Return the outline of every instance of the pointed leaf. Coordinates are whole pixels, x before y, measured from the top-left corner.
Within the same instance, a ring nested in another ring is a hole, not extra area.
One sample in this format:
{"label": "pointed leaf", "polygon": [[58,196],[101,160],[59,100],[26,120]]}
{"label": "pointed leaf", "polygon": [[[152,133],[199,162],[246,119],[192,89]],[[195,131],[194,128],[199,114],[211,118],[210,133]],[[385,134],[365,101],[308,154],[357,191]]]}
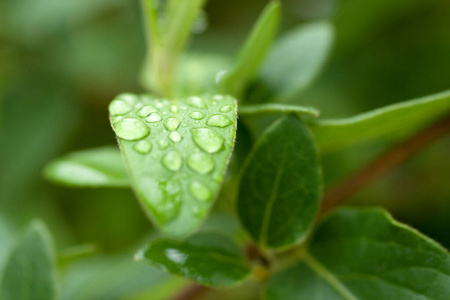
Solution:
{"label": "pointed leaf", "polygon": [[56,298],[56,293],[55,280],[56,276],[55,271],[55,260],[53,247],[51,238],[44,224],[37,222],[33,222],[29,227],[12,252],[6,264],[1,284],[0,299],[30,300],[39,299],[51,300]]}
{"label": "pointed leaf", "polygon": [[55,183],[75,187],[129,187],[129,181],[119,149],[115,146],[105,146],[100,148],[85,150],[74,152],[53,161],[48,164],[44,170],[44,174],[47,179]]}
{"label": "pointed leaf", "polygon": [[302,106],[292,105],[273,103],[267,103],[263,104],[243,105],[239,105],[239,115],[255,115],[278,114],[287,114],[291,113],[296,114],[300,116],[303,115],[307,115],[316,117],[319,115],[319,111],[312,107],[306,107]]}
{"label": "pointed leaf", "polygon": [[394,104],[348,118],[332,120],[323,120],[311,125],[311,129],[315,137],[315,139],[322,153],[336,151],[360,143],[370,140],[381,139],[395,139],[412,133],[427,124],[450,112],[450,91],[446,91],[441,93],[417,99]]}
{"label": "pointed leaf", "polygon": [[292,116],[286,116],[271,126],[261,138],[252,151],[245,166],[241,180],[238,201],[238,210],[240,218],[244,226],[250,234],[259,244],[273,248],[284,248],[297,243],[304,239],[310,230],[318,210],[320,198],[320,169],[317,151],[308,128],[297,118]]}
{"label": "pointed leaf", "polygon": [[235,64],[232,69],[228,71],[220,81],[220,84],[226,92],[239,97],[250,80],[252,80],[259,68],[265,56],[268,49],[271,45],[273,40],[276,35],[279,26],[281,10],[279,2],[272,1],[265,8],[258,20],[240,52]]}
{"label": "pointed leaf", "polygon": [[359,209],[345,208],[332,214],[319,226],[311,243],[310,250],[304,254],[303,261],[277,274],[270,280],[266,293],[266,299],[309,299],[313,300],[318,299],[336,300],[347,299],[375,300],[382,299],[409,300],[429,299],[446,300],[450,294],[450,257],[448,252],[438,244],[409,227],[394,221],[388,213],[380,209]]}
{"label": "pointed leaf", "polygon": [[219,189],[234,143],[236,128],[236,102],[232,97],[219,95],[178,99],[171,102],[147,96],[138,96],[124,93],[111,102],[109,109],[113,126],[129,171],[132,187],[135,191],[145,212],[161,230],[170,235],[180,236],[192,232],[205,218]]}
{"label": "pointed leaf", "polygon": [[245,279],[250,274],[250,269],[245,260],[240,250],[232,241],[225,237],[217,234],[207,233],[202,233],[191,237],[185,242],[165,239],[157,240],[152,242],[140,251],[135,256],[137,260],[146,262],[159,269],[164,270],[176,275],[182,276],[208,286],[228,286],[236,284]]}
{"label": "pointed leaf", "polygon": [[267,97],[267,95],[277,101],[287,101],[292,100],[297,96],[312,82],[319,72],[323,65],[331,49],[334,32],[331,24],[324,22],[298,26],[284,35],[276,42],[269,54],[260,74],[260,81],[257,90],[262,88],[264,91],[262,97]]}

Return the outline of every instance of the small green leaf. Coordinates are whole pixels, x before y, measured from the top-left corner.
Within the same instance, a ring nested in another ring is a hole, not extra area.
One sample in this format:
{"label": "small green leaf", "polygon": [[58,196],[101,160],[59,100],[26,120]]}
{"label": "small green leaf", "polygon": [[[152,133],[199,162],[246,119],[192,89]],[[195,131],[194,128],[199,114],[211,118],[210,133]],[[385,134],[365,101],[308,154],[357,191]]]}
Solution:
{"label": "small green leaf", "polygon": [[379,139],[397,139],[413,133],[427,124],[450,112],[450,91],[446,91],[441,93],[421,98],[394,104],[352,117],[343,119],[329,120],[323,120],[311,125],[311,129],[318,145],[322,153],[325,153],[339,150],[365,141]]}
{"label": "small green leaf", "polygon": [[27,300],[42,299],[51,300],[56,298],[56,292],[55,281],[56,277],[55,270],[55,259],[53,245],[49,234],[44,224],[40,222],[33,222],[18,242],[10,255],[9,259],[6,264],[2,279],[0,295],[1,299]]}
{"label": "small green leaf", "polygon": [[299,26],[299,27],[292,30],[280,38],[275,44],[273,48],[270,52],[260,74],[260,83],[269,95],[277,101],[286,101],[291,100],[300,94],[313,80],[317,75],[322,67],[331,49],[334,32],[331,24],[324,22]]}
{"label": "small green leaf", "polygon": [[202,233],[191,237],[186,241],[182,242],[173,240],[163,239],[157,240],[152,242],[136,254],[135,259],[146,262],[159,269],[167,271],[173,274],[185,277],[208,286],[230,286],[238,283],[245,279],[250,273],[250,269],[245,260],[240,250],[232,241],[225,237],[217,234],[209,233]]}
{"label": "small green leaf", "polygon": [[273,103],[265,103],[267,104],[239,105],[239,112],[238,110],[239,115],[255,115],[278,114],[288,114],[292,113],[300,116],[303,115],[308,115],[316,117],[321,113],[318,110],[312,107],[306,107],[302,106],[292,105]]}
{"label": "small green leaf", "polygon": [[282,248],[290,246],[303,240],[309,231],[317,213],[320,201],[320,168],[317,151],[308,128],[297,118],[292,116],[287,116],[271,126],[261,138],[252,151],[245,166],[241,180],[238,201],[238,210],[240,218],[244,226],[250,234],[259,244],[273,248]]}
{"label": "small green leaf", "polygon": [[259,18],[250,35],[247,39],[236,60],[236,62],[232,69],[227,72],[220,81],[220,84],[223,88],[225,92],[237,96],[235,97],[240,97],[244,89],[251,79],[252,80],[265,56],[268,49],[271,45],[277,33],[280,20],[281,9],[279,2],[271,1],[266,7]]}
{"label": "small green leaf", "polygon": [[332,213],[318,228],[311,243],[310,249],[303,255],[303,261],[278,273],[269,281],[265,299],[319,299],[336,300],[347,299],[376,300],[380,299],[411,300],[427,299],[446,300],[450,294],[450,257],[448,252],[438,244],[409,227],[397,222],[386,212],[380,209],[359,209],[345,208]]}
{"label": "small green leaf", "polygon": [[176,236],[186,235],[199,226],[206,217],[218,192],[234,143],[236,128],[236,101],[232,97],[219,95],[212,96],[192,97],[170,101],[149,96],[140,96],[129,94],[122,94],[112,101],[109,107],[113,127],[119,139],[119,143],[128,168],[132,185],[144,210],[153,222],[165,233]]}
{"label": "small green leaf", "polygon": [[61,158],[55,160],[49,163],[44,170],[44,174],[47,179],[53,182],[64,185],[75,187],[129,187],[129,181],[119,149],[114,146],[107,146],[99,148],[79,151],[71,153]]}

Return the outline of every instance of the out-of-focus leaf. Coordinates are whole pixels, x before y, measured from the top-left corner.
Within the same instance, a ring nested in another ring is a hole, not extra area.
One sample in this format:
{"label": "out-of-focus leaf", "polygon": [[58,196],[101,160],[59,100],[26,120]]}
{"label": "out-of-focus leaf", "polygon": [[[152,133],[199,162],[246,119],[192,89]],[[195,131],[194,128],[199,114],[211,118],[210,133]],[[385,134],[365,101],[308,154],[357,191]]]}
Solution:
{"label": "out-of-focus leaf", "polygon": [[280,19],[281,10],[279,2],[272,1],[265,8],[258,20],[240,52],[235,64],[220,80],[220,84],[223,88],[225,92],[233,95],[239,98],[248,83],[256,74],[260,65],[264,58],[268,49],[271,45],[278,30]]}
{"label": "out-of-focus leaf", "polygon": [[128,176],[118,148],[114,146],[105,146],[100,148],[85,150],[74,152],[51,162],[45,167],[44,174],[47,179],[59,184],[75,187],[128,187],[129,183]]}
{"label": "out-of-focus leaf", "polygon": [[147,96],[138,96],[130,94],[122,94],[112,101],[109,107],[113,127],[116,134],[130,174],[131,183],[145,212],[161,230],[170,235],[181,236],[190,233],[204,221],[211,207],[220,187],[234,143],[236,128],[236,102],[234,98],[221,95],[176,99],[172,102]]}
{"label": "out-of-focus leaf", "polygon": [[238,111],[239,115],[254,115],[277,114],[296,114],[300,116],[304,115],[317,117],[320,112],[316,109],[312,107],[299,106],[295,105],[280,104],[276,103],[268,103],[264,104],[244,105],[240,105]]}
{"label": "out-of-focus leaf", "polygon": [[410,134],[416,131],[427,124],[450,112],[450,91],[446,91],[441,93],[421,98],[395,104],[384,107],[349,118],[332,120],[324,120],[311,124],[311,128],[316,142],[322,153],[330,152],[342,149],[365,141],[379,139],[397,139]]}
{"label": "out-of-focus leaf", "polygon": [[275,43],[273,48],[270,52],[266,61],[262,68],[258,85],[269,95],[263,95],[264,98],[270,97],[277,101],[286,101],[291,100],[300,94],[313,80],[319,72],[329,54],[331,47],[334,34],[332,24],[321,22],[301,26],[288,32]]}
{"label": "out-of-focus leaf", "polygon": [[316,231],[309,250],[305,251],[302,261],[276,274],[270,281],[264,299],[312,299],[325,299],[330,300],[353,299],[376,300],[380,299],[411,300],[427,299],[446,300],[450,294],[450,257],[448,252],[438,244],[409,227],[394,221],[386,211],[379,209],[360,209],[344,208],[328,216]]}
{"label": "out-of-focus leaf", "polygon": [[0,299],[34,300],[36,299],[49,300],[56,299],[56,291],[55,278],[56,280],[54,249],[50,236],[44,224],[37,221],[31,224],[12,251],[6,264],[1,284]]}
{"label": "out-of-focus leaf", "polygon": [[15,230],[14,226],[10,223],[9,219],[4,216],[4,215],[0,213],[0,246],[1,244],[0,251],[0,281],[4,263],[7,258],[8,251],[10,247],[10,245],[14,240]]}
{"label": "out-of-focus leaf", "polygon": [[320,168],[317,151],[308,128],[297,118],[293,116],[287,116],[274,124],[266,131],[250,154],[242,175],[238,199],[238,213],[244,226],[250,234],[260,245],[275,248],[283,248],[294,245],[304,239],[309,232],[319,207],[321,182],[320,177]]}
{"label": "out-of-focus leaf", "polygon": [[176,275],[182,276],[208,286],[228,286],[236,284],[245,279],[250,274],[250,269],[245,260],[243,255],[238,247],[230,240],[218,234],[208,233],[202,233],[191,237],[187,240],[183,242],[173,240],[163,239],[157,240],[150,243],[136,254],[136,259],[150,264],[159,269],[164,270]]}

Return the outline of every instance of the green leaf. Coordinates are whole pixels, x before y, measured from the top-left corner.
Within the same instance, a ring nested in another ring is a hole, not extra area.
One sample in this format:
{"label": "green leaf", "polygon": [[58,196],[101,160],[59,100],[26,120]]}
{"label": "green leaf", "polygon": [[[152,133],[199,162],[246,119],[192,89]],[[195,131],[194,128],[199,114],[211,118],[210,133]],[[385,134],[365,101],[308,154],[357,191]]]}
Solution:
{"label": "green leaf", "polygon": [[332,120],[323,120],[311,125],[311,129],[318,145],[322,153],[336,151],[366,141],[378,139],[394,140],[409,135],[433,121],[450,112],[450,91],[446,91],[441,93],[417,99],[394,104],[348,118]]}
{"label": "green leaf", "polygon": [[228,71],[220,81],[220,85],[223,87],[224,91],[237,97],[240,97],[244,89],[249,82],[255,76],[258,69],[274,39],[277,33],[280,20],[280,16],[281,12],[280,3],[276,1],[272,1],[265,8],[258,20],[240,52],[232,69]]}
{"label": "green leaf", "polygon": [[75,187],[128,187],[129,183],[128,176],[122,160],[120,152],[118,148],[114,146],[106,146],[99,148],[79,151],[71,153],[61,158],[55,160],[49,163],[44,170],[44,174],[47,179],[53,182],[64,185]]}
{"label": "green leaf", "polygon": [[250,234],[260,245],[275,248],[284,248],[300,242],[305,238],[309,231],[317,213],[320,201],[320,168],[317,151],[308,128],[297,118],[292,116],[288,116],[283,118],[270,127],[258,142],[250,154],[242,175],[238,199],[238,210],[240,218],[244,226]]}
{"label": "green leaf", "polygon": [[313,80],[317,75],[322,67],[330,51],[334,34],[333,28],[331,24],[324,22],[298,26],[283,36],[277,41],[269,54],[260,74],[260,83],[267,91],[276,101],[286,101],[291,100],[299,95]]}
{"label": "green leaf", "polygon": [[329,300],[354,299],[372,300],[385,299],[402,300],[437,299],[447,299],[450,294],[450,254],[440,245],[409,227],[397,222],[386,212],[380,209],[361,209],[345,208],[331,214],[318,228],[311,243],[310,249],[303,255],[303,261],[278,273],[269,281],[265,299],[325,299]]}
{"label": "green leaf", "polygon": [[138,96],[130,94],[122,94],[112,101],[109,107],[112,125],[119,139],[119,143],[128,168],[132,185],[144,210],[153,222],[165,233],[176,236],[186,235],[200,225],[207,215],[218,192],[234,143],[236,128],[236,102],[232,97],[218,95],[186,98],[173,100],[157,99],[150,96]]}
{"label": "green leaf", "polygon": [[2,299],[15,299],[13,300],[40,299],[50,300],[56,298],[56,293],[55,280],[56,276],[55,271],[55,260],[53,247],[51,238],[44,224],[40,222],[33,222],[28,228],[13,250],[6,264],[2,280],[0,294]]}
{"label": "green leaf", "polygon": [[185,242],[166,239],[157,240],[152,242],[136,254],[136,260],[143,261],[159,269],[194,280],[204,285],[211,286],[230,286],[238,283],[245,279],[250,273],[250,269],[245,260],[240,250],[232,241],[225,237],[217,234],[209,233],[202,233],[191,237]]}
{"label": "green leaf", "polygon": [[312,107],[307,107],[294,105],[290,105],[274,103],[265,103],[267,104],[239,105],[239,112],[238,110],[239,115],[255,115],[278,114],[291,114],[289,113],[300,115],[298,116],[307,115],[317,117],[320,113],[318,110]]}

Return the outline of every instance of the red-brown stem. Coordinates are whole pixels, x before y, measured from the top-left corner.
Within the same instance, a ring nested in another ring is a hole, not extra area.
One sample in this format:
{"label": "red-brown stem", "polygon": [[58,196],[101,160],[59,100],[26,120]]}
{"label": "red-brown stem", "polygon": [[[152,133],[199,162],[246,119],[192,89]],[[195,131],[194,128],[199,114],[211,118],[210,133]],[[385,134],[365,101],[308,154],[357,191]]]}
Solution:
{"label": "red-brown stem", "polygon": [[325,195],[322,204],[320,215],[322,215],[333,209],[349,199],[353,195],[362,188],[384,175],[424,148],[429,145],[434,141],[446,134],[450,133],[450,115],[422,131],[408,140],[390,149],[363,168],[344,180]]}

